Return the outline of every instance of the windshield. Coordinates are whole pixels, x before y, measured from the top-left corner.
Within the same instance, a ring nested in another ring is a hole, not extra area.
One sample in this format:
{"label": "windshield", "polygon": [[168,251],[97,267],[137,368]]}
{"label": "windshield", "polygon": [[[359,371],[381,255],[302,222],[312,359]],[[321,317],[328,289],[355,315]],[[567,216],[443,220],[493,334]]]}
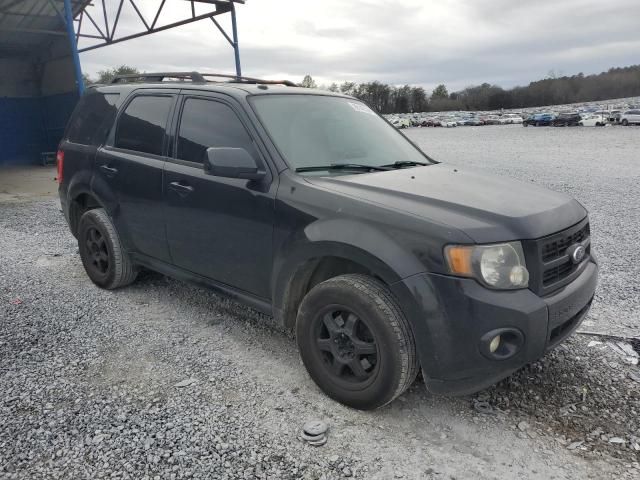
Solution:
{"label": "windshield", "polygon": [[288,94],[284,95],[264,95],[252,97],[251,101],[266,130],[289,165],[294,169],[341,164],[355,164],[376,167],[395,163],[416,164],[432,163],[398,131],[387,123],[366,105],[356,100],[332,96]]}

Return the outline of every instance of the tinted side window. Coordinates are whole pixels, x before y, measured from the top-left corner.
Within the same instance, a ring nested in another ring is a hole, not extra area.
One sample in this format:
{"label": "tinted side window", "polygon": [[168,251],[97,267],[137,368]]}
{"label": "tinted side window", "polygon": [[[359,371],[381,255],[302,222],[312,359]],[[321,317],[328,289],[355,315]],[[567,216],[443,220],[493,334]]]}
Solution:
{"label": "tinted side window", "polygon": [[116,133],[115,147],[151,154],[162,155],[163,143],[167,119],[173,98],[166,96],[153,96],[145,95],[134,98],[128,105],[120,117]]}
{"label": "tinted side window", "polygon": [[241,147],[247,150],[254,158],[259,158],[256,151],[251,138],[233,110],[225,104],[214,101],[190,98],[185,101],[180,124],[177,151],[177,159],[203,163],[206,149],[210,147]]}
{"label": "tinted side window", "polygon": [[67,134],[68,141],[75,143],[86,145],[98,145],[103,141],[116,115],[117,111],[116,105],[120,95],[117,93],[108,94],[96,93],[89,93],[81,99],[75,112],[70,122]]}

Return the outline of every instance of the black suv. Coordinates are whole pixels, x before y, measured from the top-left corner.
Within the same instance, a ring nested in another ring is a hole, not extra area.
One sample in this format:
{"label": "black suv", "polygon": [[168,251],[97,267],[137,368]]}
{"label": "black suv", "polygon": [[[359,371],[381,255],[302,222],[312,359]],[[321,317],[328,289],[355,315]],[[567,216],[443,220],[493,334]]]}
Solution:
{"label": "black suv", "polygon": [[312,378],[330,397],[360,410],[383,406],[404,392],[421,368],[429,391],[460,395],[485,388],[547,352],[575,330],[590,307],[596,286],[598,268],[590,249],[590,229],[586,210],[576,200],[537,186],[435,162],[363,102],[347,96],[234,76],[228,81],[206,75],[173,73],[118,79],[114,85],[90,88],[77,106],[58,151],[59,194],[65,217],[78,242],[81,259],[91,281],[110,290],[133,282],[139,268],[148,268],[170,276],[208,285],[278,319],[284,327],[295,331],[302,360]]}
{"label": "black suv", "polygon": [[560,113],[556,118],[552,120],[551,125],[555,127],[579,126],[580,122],[582,119],[581,115],[577,113]]}

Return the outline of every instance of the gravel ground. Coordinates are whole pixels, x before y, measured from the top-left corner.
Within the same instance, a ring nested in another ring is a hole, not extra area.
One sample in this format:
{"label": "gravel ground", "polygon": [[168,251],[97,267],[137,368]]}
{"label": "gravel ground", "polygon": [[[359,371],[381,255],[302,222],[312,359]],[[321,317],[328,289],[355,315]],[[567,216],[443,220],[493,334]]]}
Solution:
{"label": "gravel ground", "polygon": [[578,199],[590,212],[593,247],[600,262],[600,279],[595,301],[590,313],[583,325],[583,330],[611,333],[640,337],[640,263],[635,260],[640,247],[640,128],[632,127],[578,128],[524,127],[515,126],[497,126],[445,128],[416,128],[405,130],[406,135],[437,160],[462,166],[471,166],[536,183],[554,190],[564,192]]}
{"label": "gravel ground", "polygon": [[[394,403],[374,412],[357,412],[330,401],[313,384],[302,367],[293,339],[276,328],[271,320],[207,290],[147,272],[131,287],[113,292],[102,291],[91,284],[82,269],[75,242],[61,216],[54,199],[0,204],[0,478],[128,478],[132,479],[211,478],[331,479],[335,478],[478,479],[516,478],[547,479],[631,479],[640,477],[640,370],[607,338],[577,335],[542,359],[494,387],[473,396],[453,399],[428,395],[420,381]],[[610,326],[605,318],[618,302],[622,312],[637,312],[629,264],[622,262],[627,280],[607,285],[606,289],[624,288],[628,295],[609,300],[600,289],[597,326]],[[296,438],[302,423],[316,417],[329,423],[328,442],[322,448],[305,445]],[[420,130],[407,132],[430,144],[436,157],[466,163],[461,154],[438,152],[436,138],[462,138],[458,130]],[[618,258],[604,234],[596,238],[601,260]],[[611,204],[628,202],[605,171]],[[595,227],[608,224],[607,215],[573,192],[591,209]],[[525,172],[486,162],[489,168],[516,176]],[[487,145],[494,134],[492,127],[485,127]],[[546,167],[531,178],[545,178]],[[627,182],[634,173],[629,171],[620,181]],[[475,129],[466,128],[473,139]],[[465,151],[456,141],[453,147]]]}

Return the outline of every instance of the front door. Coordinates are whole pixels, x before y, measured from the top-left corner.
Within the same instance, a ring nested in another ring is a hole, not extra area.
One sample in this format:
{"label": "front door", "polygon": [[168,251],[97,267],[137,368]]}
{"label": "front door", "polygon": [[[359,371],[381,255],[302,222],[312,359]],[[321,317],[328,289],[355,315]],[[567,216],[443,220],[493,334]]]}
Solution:
{"label": "front door", "polygon": [[[182,268],[263,298],[270,298],[269,286],[272,263],[272,242],[275,192],[277,188],[256,142],[257,136],[246,127],[249,123],[241,121],[242,111],[213,96],[183,96],[178,112],[173,149],[174,157],[165,163],[166,231],[172,262]],[[217,177],[205,173],[203,166],[208,147],[238,147],[246,149],[269,174],[261,181]]]}

